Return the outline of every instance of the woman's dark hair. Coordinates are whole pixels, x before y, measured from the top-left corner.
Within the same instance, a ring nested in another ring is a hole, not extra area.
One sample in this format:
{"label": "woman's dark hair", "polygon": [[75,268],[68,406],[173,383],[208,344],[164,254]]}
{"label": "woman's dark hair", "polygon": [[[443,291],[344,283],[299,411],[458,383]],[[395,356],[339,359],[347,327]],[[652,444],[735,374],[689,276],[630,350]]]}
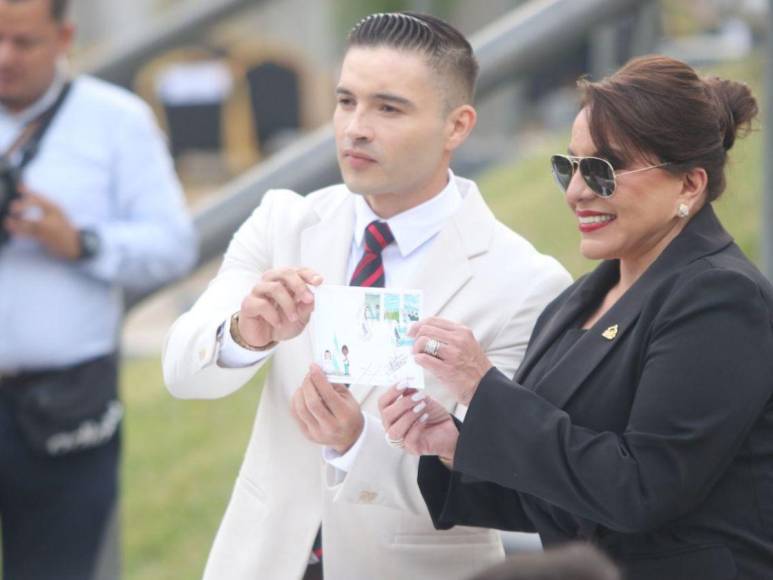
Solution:
{"label": "woman's dark hair", "polygon": [[583,107],[588,108],[590,133],[599,155],[609,158],[613,165],[622,166],[638,159],[671,163],[664,168],[677,174],[699,167],[705,168],[708,176],[707,199],[710,203],[720,196],[726,185],[724,171],[728,152],[739,134],[744,135],[751,129],[751,123],[758,112],[757,102],[746,84],[714,77],[700,77],[692,67],[678,60],[662,56],[646,56],[631,60],[617,72],[599,82],[579,81]]}

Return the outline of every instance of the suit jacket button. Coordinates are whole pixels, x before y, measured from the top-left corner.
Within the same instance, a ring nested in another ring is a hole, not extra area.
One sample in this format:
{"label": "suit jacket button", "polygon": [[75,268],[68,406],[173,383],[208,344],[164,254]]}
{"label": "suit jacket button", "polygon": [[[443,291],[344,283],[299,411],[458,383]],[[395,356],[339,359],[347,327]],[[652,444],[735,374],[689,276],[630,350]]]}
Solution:
{"label": "suit jacket button", "polygon": [[365,490],[367,491],[361,491],[359,495],[359,503],[369,504],[373,503],[376,499],[378,495],[376,492]]}

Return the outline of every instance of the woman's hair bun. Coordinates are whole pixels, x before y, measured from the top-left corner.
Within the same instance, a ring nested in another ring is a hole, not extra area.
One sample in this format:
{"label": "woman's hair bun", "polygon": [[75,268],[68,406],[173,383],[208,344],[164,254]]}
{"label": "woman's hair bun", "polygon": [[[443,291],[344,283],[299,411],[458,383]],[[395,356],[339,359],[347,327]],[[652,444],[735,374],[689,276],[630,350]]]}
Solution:
{"label": "woman's hair bun", "polygon": [[751,123],[758,113],[758,105],[748,86],[740,82],[722,79],[718,77],[709,77],[704,80],[717,105],[718,117],[720,130],[723,135],[723,145],[726,151],[731,149],[740,130],[746,133],[751,129]]}

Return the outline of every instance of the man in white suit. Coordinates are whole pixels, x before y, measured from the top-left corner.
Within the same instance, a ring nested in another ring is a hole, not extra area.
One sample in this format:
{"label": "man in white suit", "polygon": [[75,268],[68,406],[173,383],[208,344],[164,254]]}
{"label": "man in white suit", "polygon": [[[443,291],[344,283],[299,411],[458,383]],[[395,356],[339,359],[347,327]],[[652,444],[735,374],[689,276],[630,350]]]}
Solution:
{"label": "man in white suit", "polygon": [[[309,574],[310,550],[322,524],[324,577],[328,580],[466,578],[504,557],[499,535],[492,530],[458,527],[448,531],[435,531],[416,485],[417,461],[386,441],[378,416],[377,401],[382,389],[368,385],[332,386],[312,361],[312,346],[306,326],[315,304],[308,287],[325,283],[422,289],[426,315],[440,315],[472,327],[495,366],[512,374],[520,362],[537,315],[571,280],[564,269],[496,220],[473,182],[453,175],[448,168],[452,154],[475,126],[476,114],[472,102],[477,65],[468,42],[459,32],[437,18],[409,13],[375,14],[358,23],[351,33],[337,90],[338,101],[334,117],[339,163],[345,183],[302,196],[287,190],[269,190],[251,217],[236,231],[218,274],[194,306],[171,328],[164,354],[164,376],[171,393],[182,398],[221,398],[243,386],[266,360],[272,359],[249,446],[204,573],[207,579],[297,579]],[[426,391],[452,409],[453,402],[432,376],[427,376]],[[419,394],[416,412],[423,412]]]}

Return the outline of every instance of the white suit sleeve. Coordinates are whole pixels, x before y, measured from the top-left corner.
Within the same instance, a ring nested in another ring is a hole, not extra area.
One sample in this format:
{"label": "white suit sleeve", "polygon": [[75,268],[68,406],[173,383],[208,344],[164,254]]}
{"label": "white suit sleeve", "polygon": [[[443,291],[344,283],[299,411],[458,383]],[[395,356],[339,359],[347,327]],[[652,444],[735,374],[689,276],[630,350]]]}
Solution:
{"label": "white suit sleeve", "polygon": [[268,191],[261,204],[236,232],[227,250],[220,271],[190,310],[179,317],[168,333],[163,355],[163,371],[168,390],[175,396],[182,398],[214,398],[226,396],[246,383],[270,357],[266,356],[246,366],[238,364],[231,368],[221,363],[221,351],[228,321],[233,313],[239,310],[243,299],[260,279],[262,272],[272,267],[273,244],[272,221],[277,191]]}

